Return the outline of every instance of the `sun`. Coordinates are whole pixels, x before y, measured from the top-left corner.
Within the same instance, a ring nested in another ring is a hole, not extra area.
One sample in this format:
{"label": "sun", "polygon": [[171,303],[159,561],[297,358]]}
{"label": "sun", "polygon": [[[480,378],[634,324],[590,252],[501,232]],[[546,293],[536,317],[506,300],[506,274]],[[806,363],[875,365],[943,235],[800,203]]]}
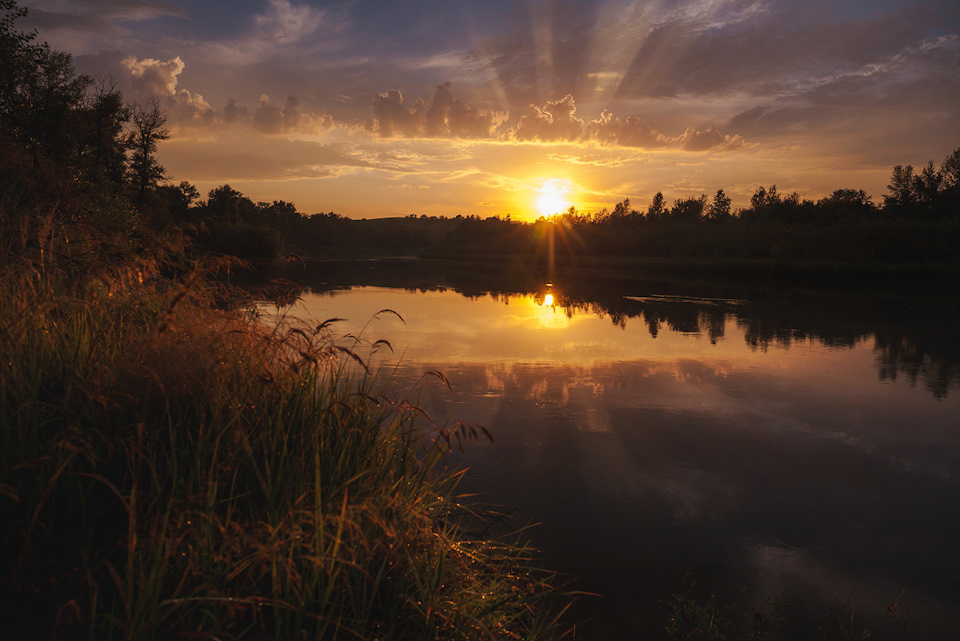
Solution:
{"label": "sun", "polygon": [[539,191],[541,194],[537,201],[537,208],[540,214],[545,217],[551,217],[566,210],[571,205],[564,199],[563,195],[566,190],[562,182],[558,180],[546,180]]}

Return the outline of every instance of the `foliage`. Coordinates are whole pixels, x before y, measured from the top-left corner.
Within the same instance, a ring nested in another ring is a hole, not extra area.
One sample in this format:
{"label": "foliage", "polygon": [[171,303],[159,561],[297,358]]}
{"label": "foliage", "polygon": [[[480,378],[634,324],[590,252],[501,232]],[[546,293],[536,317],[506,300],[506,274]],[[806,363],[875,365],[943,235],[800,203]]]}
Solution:
{"label": "foliage", "polygon": [[[790,631],[785,613],[789,605],[768,599],[755,608],[744,608],[733,603],[719,604],[715,593],[704,597],[691,576],[686,575],[679,590],[667,602],[671,612],[664,628],[668,641],[775,641]],[[870,626],[864,624],[854,615],[849,602],[830,609],[830,615],[820,623],[810,625],[809,633],[801,638],[815,638],[824,641],[863,641],[874,638],[888,638],[881,635],[889,631],[898,638],[905,634],[906,622],[897,615],[899,596],[882,613],[876,625]]]}
{"label": "foliage", "polygon": [[696,583],[690,576],[685,576],[681,590],[668,599],[670,614],[664,629],[669,641],[773,641],[778,638],[778,632],[783,621],[782,604],[768,600],[747,614],[732,604],[719,604],[716,595],[711,594],[706,598],[698,598],[695,593]]}
{"label": "foliage", "polygon": [[167,638],[183,633],[240,638],[396,638],[484,639],[546,631],[551,621],[528,609],[551,594],[545,578],[528,565],[529,551],[520,546],[473,538],[460,523],[456,492],[458,473],[443,468],[443,446],[458,427],[436,426],[433,439],[422,440],[424,415],[411,400],[391,398],[382,379],[366,374],[378,345],[364,357],[361,344],[335,342],[326,323],[316,328],[269,328],[233,313],[213,310],[202,264],[180,284],[162,279],[163,264],[145,260],[116,267],[87,282],[81,297],[61,294],[53,284],[30,275],[4,278],[0,309],[0,357],[7,365],[0,374],[0,527],[5,575],[0,586],[4,628],[23,638]]}
{"label": "foliage", "polygon": [[[198,191],[187,182],[163,185],[164,171],[156,159],[157,144],[168,136],[158,102],[129,107],[110,83],[75,75],[69,55],[51,50],[14,24],[25,12],[10,0],[0,0],[0,335],[0,619],[12,637],[57,639],[276,638],[485,639],[509,637],[546,638],[556,631],[550,576],[535,569],[518,535],[477,538],[463,520],[474,512],[457,502],[458,472],[445,468],[444,449],[452,441],[481,435],[473,425],[433,425],[411,398],[394,398],[373,364],[382,343],[336,342],[327,323],[316,327],[268,326],[256,319],[258,309],[211,277],[219,269],[237,267],[237,259],[203,257],[204,250],[272,259],[281,251],[281,233],[302,231],[303,218],[288,202],[253,203],[225,185],[198,206]],[[339,216],[317,218],[337,225]]]}

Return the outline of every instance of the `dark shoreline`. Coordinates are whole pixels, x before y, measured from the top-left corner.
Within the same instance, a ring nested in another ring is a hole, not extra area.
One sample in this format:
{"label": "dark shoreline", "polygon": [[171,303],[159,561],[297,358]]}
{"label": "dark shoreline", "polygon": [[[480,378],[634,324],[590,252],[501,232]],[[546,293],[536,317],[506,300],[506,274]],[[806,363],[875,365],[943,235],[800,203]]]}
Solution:
{"label": "dark shoreline", "polygon": [[486,279],[492,274],[520,288],[546,285],[552,281],[566,285],[586,284],[594,280],[612,278],[619,281],[653,281],[685,288],[696,286],[737,290],[766,290],[775,286],[787,293],[796,292],[827,295],[846,292],[876,295],[883,298],[932,299],[951,305],[960,305],[960,293],[954,285],[960,280],[960,265],[918,264],[855,264],[835,263],[819,264],[766,260],[747,260],[743,261],[585,256],[559,258],[552,278],[542,256],[531,257],[512,254],[458,257],[359,254],[333,256],[289,256],[285,259],[247,261],[257,271],[278,269],[295,281],[297,272],[312,272],[325,265],[360,267],[364,264],[389,266],[394,269],[405,267],[415,274],[420,271],[461,271],[465,273],[481,272]]}

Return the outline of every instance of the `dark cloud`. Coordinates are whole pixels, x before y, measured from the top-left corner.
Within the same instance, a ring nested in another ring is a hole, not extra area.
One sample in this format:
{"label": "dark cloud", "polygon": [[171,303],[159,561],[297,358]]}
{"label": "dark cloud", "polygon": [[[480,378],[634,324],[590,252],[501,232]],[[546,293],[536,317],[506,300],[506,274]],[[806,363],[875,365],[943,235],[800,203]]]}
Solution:
{"label": "dark cloud", "polygon": [[[795,94],[763,101],[734,115],[725,126],[757,140],[775,140],[779,138],[834,138],[838,140],[857,141],[857,147],[879,150],[897,140],[896,147],[909,140],[921,148],[936,147],[938,140],[960,139],[960,122],[957,118],[957,106],[960,102],[960,77],[955,71],[960,68],[960,36],[950,35],[929,39],[852,73],[842,74]],[[885,161],[894,156],[884,153],[881,157]]]}
{"label": "dark cloud", "polygon": [[[283,107],[273,104],[268,96],[263,95],[257,108],[252,114],[251,123],[254,128],[262,133],[274,135],[288,133],[316,133],[328,130],[334,126],[333,119],[324,112],[303,112],[301,101],[297,96],[288,96]],[[234,122],[245,113],[237,107],[235,101],[230,101],[224,110],[222,118],[224,122]]]}
{"label": "dark cloud", "polygon": [[504,115],[500,112],[472,107],[453,97],[451,82],[446,82],[436,86],[429,103],[419,99],[410,107],[406,105],[400,91],[395,89],[376,95],[372,108],[373,114],[366,124],[368,130],[382,137],[400,136],[406,137],[475,138],[490,138],[504,120]]}
{"label": "dark cloud", "polygon": [[282,113],[283,118],[282,123],[283,130],[288,131],[295,131],[301,123],[305,116],[301,111],[301,100],[293,95],[287,97]]}
{"label": "dark cloud", "polygon": [[712,27],[684,20],[675,20],[657,25],[646,35],[618,87],[617,96],[621,98],[668,98],[682,96],[720,95],[734,93],[765,96],[796,92],[843,74],[853,73],[868,65],[880,63],[917,42],[923,37],[923,26],[896,14],[844,24],[809,24],[792,14],[771,12],[758,17],[755,21]]}
{"label": "dark cloud", "polygon": [[283,44],[295,44],[314,34],[325,23],[325,12],[321,9],[314,8],[307,4],[295,4],[287,0],[268,0],[269,8],[265,13],[254,16],[254,23],[260,35],[274,43]]}
{"label": "dark cloud", "polygon": [[264,96],[261,100],[259,106],[253,114],[252,121],[253,127],[262,133],[271,134],[279,134],[283,132],[284,116],[282,109],[272,104],[268,97]]}
{"label": "dark cloud", "polygon": [[186,17],[187,13],[185,9],[175,3],[155,0],[61,0],[55,4],[49,2],[41,3],[51,8],[45,9],[29,5],[38,3],[27,2],[28,14],[28,21],[37,27],[56,28],[66,27],[73,28],[109,21],[124,22],[142,21],[164,16]]}
{"label": "dark cloud", "polygon": [[251,118],[248,109],[244,106],[239,106],[234,98],[230,98],[222,111],[222,115],[223,121],[229,124],[240,121],[241,122],[246,122]]}

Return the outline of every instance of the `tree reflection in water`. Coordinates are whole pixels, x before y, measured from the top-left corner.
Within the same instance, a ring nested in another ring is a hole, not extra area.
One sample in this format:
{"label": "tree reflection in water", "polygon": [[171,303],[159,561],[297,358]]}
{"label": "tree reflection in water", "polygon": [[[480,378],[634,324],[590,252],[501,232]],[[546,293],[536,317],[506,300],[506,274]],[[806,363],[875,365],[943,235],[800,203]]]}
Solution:
{"label": "tree reflection in water", "polygon": [[[623,329],[632,321],[643,323],[654,339],[664,326],[673,331],[705,336],[713,343],[724,337],[727,321],[734,318],[750,346],[763,351],[772,345],[787,347],[797,342],[812,341],[830,347],[852,347],[872,339],[879,379],[885,381],[905,377],[912,385],[921,384],[938,400],[960,384],[960,337],[954,321],[960,309],[960,300],[905,300],[879,296],[874,292],[778,292],[767,289],[747,289],[728,284],[651,280],[614,271],[595,271],[576,274],[560,272],[555,282],[525,268],[402,259],[358,261],[327,261],[311,263],[305,267],[289,265],[255,275],[256,283],[279,275],[319,295],[352,286],[384,286],[424,292],[450,289],[470,299],[488,297],[508,303],[511,298],[533,294],[537,302],[569,317],[583,312],[606,318]],[[663,291],[679,292],[667,297]]]}
{"label": "tree reflection in water", "polygon": [[[959,603],[955,579],[960,560],[956,545],[960,443],[956,438],[958,344],[949,304],[886,299],[873,292],[808,294],[679,282],[663,283],[610,273],[563,274],[552,285],[525,270],[390,260],[316,265],[316,271],[284,274],[304,285],[304,304],[324,317],[345,316],[362,325],[378,308],[399,308],[408,324],[371,326],[372,339],[389,338],[402,365],[390,370],[396,381],[418,380],[425,371],[441,369],[453,387],[426,391],[422,400],[440,409],[433,416],[459,415],[490,427],[498,446],[473,448],[465,461],[476,473],[465,480],[486,499],[544,524],[533,531],[537,542],[561,568],[585,577],[583,589],[605,593],[608,598],[587,616],[630,625],[636,611],[676,591],[684,569],[696,569],[712,582],[752,589],[750,594],[730,597],[748,604],[782,590],[797,595],[813,584],[822,603],[842,603],[859,579],[859,595],[871,609],[906,586],[916,609],[918,620],[935,621],[939,605]],[[655,611],[643,623],[656,631],[663,621]]]}

